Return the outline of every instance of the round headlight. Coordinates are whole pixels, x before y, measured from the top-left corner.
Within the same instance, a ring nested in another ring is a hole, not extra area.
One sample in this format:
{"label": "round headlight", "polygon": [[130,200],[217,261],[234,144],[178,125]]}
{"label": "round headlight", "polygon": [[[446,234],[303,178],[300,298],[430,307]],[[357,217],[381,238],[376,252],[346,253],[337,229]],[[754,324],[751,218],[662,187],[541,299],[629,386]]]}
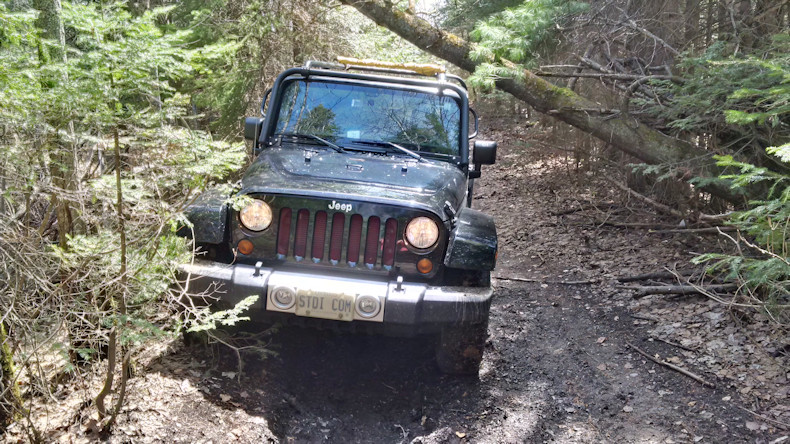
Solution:
{"label": "round headlight", "polygon": [[254,199],[253,202],[243,208],[240,212],[240,222],[248,229],[254,231],[261,231],[269,227],[272,221],[272,211],[270,206],[261,200]]}
{"label": "round headlight", "polygon": [[436,244],[439,234],[439,227],[433,220],[427,217],[418,217],[411,220],[406,227],[405,234],[407,242],[416,249],[426,249],[431,247]]}

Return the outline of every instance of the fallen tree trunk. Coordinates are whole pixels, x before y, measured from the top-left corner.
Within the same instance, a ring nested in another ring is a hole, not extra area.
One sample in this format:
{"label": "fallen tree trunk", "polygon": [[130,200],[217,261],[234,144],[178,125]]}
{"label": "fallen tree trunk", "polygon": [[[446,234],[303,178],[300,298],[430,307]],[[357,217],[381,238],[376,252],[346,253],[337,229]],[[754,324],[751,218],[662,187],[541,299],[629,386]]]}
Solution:
{"label": "fallen tree trunk", "polygon": [[[686,180],[696,176],[716,176],[715,163],[708,152],[685,141],[668,136],[641,123],[627,114],[616,116],[586,112],[600,105],[575,93],[570,89],[557,86],[545,80],[505,59],[472,60],[469,55],[474,45],[453,34],[437,28],[413,14],[395,9],[385,0],[340,0],[345,4],[350,5],[380,25],[385,27],[422,49],[467,71],[474,72],[476,67],[483,63],[498,63],[509,68],[522,70],[521,78],[504,78],[496,80],[496,86],[529,104],[536,110],[556,118],[592,135],[622,151],[648,164],[667,164],[678,170],[681,177]],[[710,184],[702,187],[706,191],[732,202],[743,202],[743,198],[734,194],[729,187],[721,184]]]}

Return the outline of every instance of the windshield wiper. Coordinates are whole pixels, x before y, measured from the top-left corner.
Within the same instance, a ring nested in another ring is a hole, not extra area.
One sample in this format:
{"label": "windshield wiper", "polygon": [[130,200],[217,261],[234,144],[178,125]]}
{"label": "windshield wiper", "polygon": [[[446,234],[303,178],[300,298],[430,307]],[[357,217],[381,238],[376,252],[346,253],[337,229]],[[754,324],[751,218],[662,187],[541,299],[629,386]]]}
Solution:
{"label": "windshield wiper", "polygon": [[387,141],[365,140],[354,140],[354,143],[367,144],[371,145],[386,146],[392,147],[405,154],[420,161],[423,161],[423,159],[420,155],[415,152],[395,143]]}
{"label": "windshield wiper", "polygon": [[345,153],[345,150],[341,147],[335,144],[316,135],[312,134],[288,133],[279,133],[274,135],[298,138],[307,138],[315,140],[336,151],[341,153]]}

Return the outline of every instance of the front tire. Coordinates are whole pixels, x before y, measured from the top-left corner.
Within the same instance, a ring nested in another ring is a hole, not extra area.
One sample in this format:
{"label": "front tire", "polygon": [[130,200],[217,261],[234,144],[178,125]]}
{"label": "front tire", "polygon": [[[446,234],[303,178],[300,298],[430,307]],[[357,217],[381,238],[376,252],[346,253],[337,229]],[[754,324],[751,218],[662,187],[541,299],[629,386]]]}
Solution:
{"label": "front tire", "polygon": [[444,373],[460,375],[477,375],[481,364],[487,337],[488,320],[479,324],[466,325],[462,324],[445,327],[442,329],[436,351],[436,358],[439,369]]}

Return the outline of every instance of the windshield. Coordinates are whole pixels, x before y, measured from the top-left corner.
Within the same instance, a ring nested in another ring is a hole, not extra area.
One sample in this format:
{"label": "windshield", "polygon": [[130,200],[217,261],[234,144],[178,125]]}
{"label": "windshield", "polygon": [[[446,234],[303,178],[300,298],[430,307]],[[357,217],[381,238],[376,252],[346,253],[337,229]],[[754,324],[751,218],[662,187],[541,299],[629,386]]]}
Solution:
{"label": "windshield", "polygon": [[457,101],[450,96],[418,91],[402,90],[354,84],[297,80],[289,83],[285,88],[275,132],[282,134],[308,134],[318,136],[344,146],[359,143],[382,142],[382,144],[395,143],[419,152],[457,156],[459,152],[460,108]]}

